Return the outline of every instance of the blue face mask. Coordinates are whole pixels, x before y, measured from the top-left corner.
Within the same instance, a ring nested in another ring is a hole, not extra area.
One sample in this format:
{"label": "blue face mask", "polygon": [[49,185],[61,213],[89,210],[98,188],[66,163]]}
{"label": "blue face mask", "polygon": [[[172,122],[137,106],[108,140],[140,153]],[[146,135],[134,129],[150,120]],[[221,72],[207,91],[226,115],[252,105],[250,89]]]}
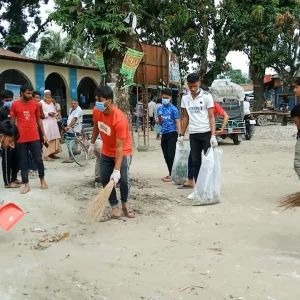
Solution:
{"label": "blue face mask", "polygon": [[200,93],[201,89],[199,87],[196,92],[192,94],[196,95]]}
{"label": "blue face mask", "polygon": [[7,108],[10,108],[12,103],[12,101],[8,101],[10,102],[4,102],[3,106]]}
{"label": "blue face mask", "polygon": [[165,99],[163,98],[162,100],[162,104],[166,106],[170,103],[170,99]]}
{"label": "blue face mask", "polygon": [[97,102],[96,101],[95,106],[99,111],[103,112],[108,108],[106,107],[105,107],[104,103],[106,102]]}

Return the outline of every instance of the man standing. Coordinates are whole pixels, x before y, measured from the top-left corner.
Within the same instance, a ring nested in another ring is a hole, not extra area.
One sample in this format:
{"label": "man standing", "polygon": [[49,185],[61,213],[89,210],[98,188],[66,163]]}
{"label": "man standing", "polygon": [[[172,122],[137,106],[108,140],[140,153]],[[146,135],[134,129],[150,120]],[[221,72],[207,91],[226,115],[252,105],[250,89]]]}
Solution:
{"label": "man standing", "polygon": [[[20,186],[19,183],[21,183],[17,180],[17,176],[19,169],[17,156],[15,148],[7,148],[3,150],[2,161],[2,169],[4,184],[5,188],[16,188]],[[3,106],[0,109],[0,123],[6,120],[9,120],[11,106],[13,98],[13,92],[9,90],[5,90],[1,92],[1,98],[3,102]]]}
{"label": "man standing", "polygon": [[150,102],[148,104],[148,112],[150,123],[151,131],[153,131],[154,125],[155,121],[154,123],[154,113],[156,108],[156,104],[153,100],[153,98],[151,98]]}
{"label": "man standing", "polygon": [[40,116],[40,108],[37,102],[32,99],[33,88],[27,84],[20,87],[21,99],[14,102],[11,107],[10,116],[12,120],[16,121],[20,136],[17,146],[18,155],[20,160],[21,174],[24,187],[21,191],[21,194],[27,194],[30,190],[28,175],[28,171],[29,151],[37,165],[41,185],[41,189],[47,189],[48,187],[44,179],[44,167],[40,145],[40,140],[37,125],[38,124],[43,136],[43,142],[47,144],[47,139]]}
{"label": "man standing", "polygon": [[[103,143],[100,160],[100,169],[101,179],[103,186],[106,186],[110,180],[114,180],[115,185],[120,184],[120,189],[122,206],[122,210],[127,217],[134,218],[135,216],[134,212],[129,210],[127,202],[128,200],[130,188],[129,169],[132,158],[132,144],[127,117],[124,113],[114,106],[113,101],[114,96],[112,89],[108,86],[103,86],[96,90],[95,95],[96,102],[93,112],[93,120],[94,122],[93,133],[89,150],[90,155],[94,154],[95,142],[99,133],[100,133]],[[115,189],[114,188],[109,198],[112,209],[111,218],[119,218],[121,214]]]}
{"label": "man standing", "polygon": [[[81,108],[78,103],[78,99],[73,99],[71,103],[71,109],[70,107],[67,123],[67,127],[64,128],[67,132],[67,145],[69,146],[70,141],[74,139],[75,135],[77,135],[81,134],[82,128],[83,117],[83,113]],[[69,153],[69,158],[63,161],[62,163],[73,163],[74,161],[70,152]]]}
{"label": "man standing", "polygon": [[179,137],[179,141],[183,142],[184,135],[187,128],[189,126],[191,153],[193,164],[193,176],[196,183],[197,180],[202,160],[202,151],[206,152],[211,146],[215,148],[218,144],[216,137],[215,128],[214,105],[212,96],[207,92],[200,89],[200,79],[198,74],[194,73],[187,76],[187,82],[190,92],[182,98],[181,106],[183,110],[183,120],[182,131]]}
{"label": "man standing", "polygon": [[167,167],[168,167],[169,175],[163,178],[162,181],[167,182],[172,181],[171,174],[176,150],[176,146],[178,135],[181,131],[181,127],[179,113],[177,108],[171,103],[172,96],[172,92],[169,88],[162,89],[162,106],[158,110],[157,114],[159,123],[161,126],[161,131],[162,137],[161,142],[161,146]]}
{"label": "man standing", "polygon": [[[225,111],[217,102],[214,102],[214,115],[217,116],[223,117],[223,121],[222,126],[216,133],[216,135],[221,135],[224,133],[226,125],[227,125],[229,118],[228,114]],[[190,152],[188,163],[188,180],[181,186],[179,186],[179,189],[190,189],[194,188],[194,182],[193,163],[191,154]],[[194,199],[190,197],[192,196],[189,197],[192,199]]]}

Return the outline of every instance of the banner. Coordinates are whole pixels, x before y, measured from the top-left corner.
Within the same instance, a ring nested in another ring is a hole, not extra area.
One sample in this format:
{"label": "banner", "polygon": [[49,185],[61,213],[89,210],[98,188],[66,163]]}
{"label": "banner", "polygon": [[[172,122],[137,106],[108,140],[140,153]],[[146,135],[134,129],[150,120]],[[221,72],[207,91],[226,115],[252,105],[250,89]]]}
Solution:
{"label": "banner", "polygon": [[180,74],[179,61],[177,56],[170,52],[169,53],[169,82],[174,85],[176,86],[180,86],[181,79],[180,78]]}
{"label": "banner", "polygon": [[134,84],[133,80],[134,78],[135,73],[144,55],[144,53],[135,50],[130,48],[129,47],[125,55],[122,66],[120,72],[125,78],[125,84],[122,88],[126,88]]}
{"label": "banner", "polygon": [[100,69],[102,77],[104,75],[106,75],[106,71],[104,59],[103,54],[101,47],[99,47],[96,52],[96,57],[98,64],[99,69]]}

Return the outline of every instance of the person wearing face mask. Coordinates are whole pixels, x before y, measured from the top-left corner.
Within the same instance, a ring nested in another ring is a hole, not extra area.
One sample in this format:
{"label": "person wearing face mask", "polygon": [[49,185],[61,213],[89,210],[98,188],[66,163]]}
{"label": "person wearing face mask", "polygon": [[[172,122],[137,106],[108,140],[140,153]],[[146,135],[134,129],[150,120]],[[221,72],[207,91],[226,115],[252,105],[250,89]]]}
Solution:
{"label": "person wearing face mask", "polygon": [[161,136],[162,134],[161,142],[161,146],[166,164],[168,169],[168,176],[164,177],[161,181],[168,182],[172,181],[171,175],[176,149],[176,145],[178,137],[178,133],[180,133],[181,129],[180,118],[178,110],[171,102],[172,97],[172,93],[171,89],[166,88],[162,90],[162,106],[158,108],[157,114],[159,123],[161,126]]}
{"label": "person wearing face mask", "polygon": [[[127,116],[113,104],[113,99],[114,97],[112,89],[108,86],[102,86],[95,91],[95,96],[96,102],[93,111],[93,119],[94,123],[92,139],[88,150],[89,155],[93,155],[95,148],[95,143],[99,132],[103,143],[100,160],[100,174],[103,187],[108,184],[110,180],[114,180],[115,186],[119,183],[123,213],[129,218],[134,218],[135,216],[134,212],[128,209],[128,200],[130,188],[129,168],[132,160],[132,143]],[[112,208],[111,217],[114,218],[119,218],[121,214],[115,188],[114,188],[109,198],[109,201]]]}
{"label": "person wearing face mask", "polygon": [[[7,147],[3,149],[2,160],[2,169],[4,184],[5,188],[18,188],[20,183],[17,179],[17,176],[19,169],[18,159],[16,151],[15,146],[13,147]],[[3,106],[0,109],[0,122],[7,120],[9,120],[10,110],[13,98],[13,92],[9,90],[4,90],[1,94],[1,98],[3,102]]]}
{"label": "person wearing face mask", "polygon": [[206,153],[210,147],[214,147],[218,146],[215,129],[214,102],[211,94],[200,89],[200,79],[198,74],[194,73],[188,75],[187,82],[190,92],[182,97],[181,106],[183,113],[182,131],[179,136],[179,142],[183,142],[185,131],[189,125],[190,144],[193,167],[193,174],[195,183],[197,180],[202,160],[202,152]]}
{"label": "person wearing face mask", "polygon": [[[66,136],[67,145],[69,146],[70,141],[74,139],[76,133],[76,135],[77,135],[81,134],[82,128],[83,116],[83,112],[79,104],[77,99],[73,99],[71,103],[71,109],[70,107],[67,123],[67,127],[64,128],[65,131],[67,131],[67,138]],[[62,163],[73,163],[74,161],[70,152],[69,153],[69,158],[63,161]]]}

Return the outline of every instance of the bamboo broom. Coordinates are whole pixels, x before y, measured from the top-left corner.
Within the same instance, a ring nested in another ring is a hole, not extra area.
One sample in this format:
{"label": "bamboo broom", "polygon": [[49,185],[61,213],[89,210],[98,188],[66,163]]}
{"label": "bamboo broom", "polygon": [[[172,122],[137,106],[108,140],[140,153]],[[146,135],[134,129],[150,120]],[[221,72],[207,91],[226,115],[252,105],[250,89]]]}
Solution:
{"label": "bamboo broom", "polygon": [[108,202],[109,197],[114,187],[114,181],[110,179],[110,182],[101,190],[99,192],[93,200],[88,204],[86,212],[86,220],[90,222],[100,222],[107,204]]}
{"label": "bamboo broom", "polygon": [[286,197],[279,202],[279,207],[284,208],[285,208],[285,210],[291,209],[293,208],[300,207],[300,192],[296,192],[296,193],[291,194]]}

